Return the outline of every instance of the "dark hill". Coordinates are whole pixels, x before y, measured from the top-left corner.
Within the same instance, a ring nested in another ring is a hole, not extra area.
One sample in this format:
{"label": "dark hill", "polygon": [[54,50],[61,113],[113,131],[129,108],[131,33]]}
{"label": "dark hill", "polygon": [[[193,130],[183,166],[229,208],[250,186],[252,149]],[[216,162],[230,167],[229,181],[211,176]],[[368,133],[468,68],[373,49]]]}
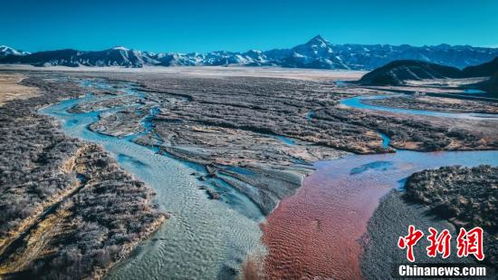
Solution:
{"label": "dark hill", "polygon": [[491,76],[496,73],[498,73],[498,57],[495,58],[495,59],[489,62],[474,66],[470,66],[463,69],[462,71],[465,77],[482,77]]}
{"label": "dark hill", "polygon": [[484,81],[475,85],[475,87],[488,93],[489,95],[493,97],[498,98],[498,72],[497,72],[492,76],[491,76],[489,80]]}
{"label": "dark hill", "polygon": [[407,80],[420,80],[425,79],[448,78],[457,78],[462,77],[462,71],[455,67],[445,66],[428,62],[413,60],[397,60],[399,61],[394,61],[372,71],[363,76],[359,81],[360,84],[369,85],[402,85]]}

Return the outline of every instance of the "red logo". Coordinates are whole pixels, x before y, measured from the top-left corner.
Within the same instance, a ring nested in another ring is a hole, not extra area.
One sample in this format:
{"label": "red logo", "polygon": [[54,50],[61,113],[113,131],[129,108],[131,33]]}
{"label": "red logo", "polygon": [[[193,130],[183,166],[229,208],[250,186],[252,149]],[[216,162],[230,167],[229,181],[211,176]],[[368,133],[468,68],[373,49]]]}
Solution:
{"label": "red logo", "polygon": [[[457,257],[466,257],[469,255],[473,255],[480,261],[484,259],[483,244],[483,229],[479,227],[475,227],[468,231],[461,227],[457,239]],[[427,256],[432,257],[436,257],[439,253],[443,259],[449,257],[451,253],[451,239],[452,237],[449,230],[445,229],[440,232],[430,226],[427,238],[430,244],[426,248]],[[406,249],[406,256],[408,261],[413,262],[415,261],[414,251],[413,248],[425,234],[420,230],[415,229],[415,226],[411,225],[408,228],[408,235],[399,237],[397,246],[401,249]]]}
{"label": "red logo", "polygon": [[444,229],[438,236],[438,231],[430,226],[429,230],[430,234],[427,238],[431,244],[426,248],[428,257],[435,257],[438,253],[442,254],[442,258],[446,258],[450,256],[451,250],[451,235],[448,229]]}
{"label": "red logo", "polygon": [[409,225],[408,235],[403,237],[400,237],[398,241],[398,248],[403,249],[407,248],[407,252],[406,254],[407,258],[410,262],[414,262],[415,260],[413,249],[413,248],[417,243],[423,236],[423,232],[419,230],[415,230],[415,228],[413,225]]}
{"label": "red logo", "polygon": [[457,239],[458,244],[457,245],[458,250],[457,253],[458,257],[466,257],[470,254],[474,255],[477,259],[481,261],[484,259],[483,246],[483,229],[479,227],[476,227],[467,232],[464,228],[461,228]]}

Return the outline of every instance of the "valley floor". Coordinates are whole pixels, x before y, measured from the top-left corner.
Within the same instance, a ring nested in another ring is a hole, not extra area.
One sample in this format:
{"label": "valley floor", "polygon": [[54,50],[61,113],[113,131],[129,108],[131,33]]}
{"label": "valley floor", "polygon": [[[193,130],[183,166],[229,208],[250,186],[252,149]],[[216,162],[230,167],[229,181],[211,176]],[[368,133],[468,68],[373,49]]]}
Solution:
{"label": "valley floor", "polygon": [[[321,263],[311,258],[294,264],[291,249],[286,257],[290,262],[278,268],[281,245],[287,241],[264,236],[276,225],[282,225],[277,219],[293,200],[301,200],[303,180],[317,169],[316,162],[368,154],[393,153],[398,149],[427,152],[464,150],[475,151],[498,149],[498,135],[495,118],[443,118],[432,115],[407,115],[402,113],[349,107],[342,101],[361,96],[393,95],[394,97],[367,102],[377,106],[456,113],[498,113],[497,102],[425,96],[395,96],[390,89],[358,87],[344,82],[360,78],[362,72],[266,68],[197,67],[128,69],[90,68],[36,68],[25,66],[2,67],[1,75],[10,81],[8,86],[0,83],[0,89],[10,95],[17,91],[27,93],[26,99],[5,99],[2,111],[1,177],[2,189],[0,209],[4,209],[0,231],[0,273],[12,277],[41,273],[50,278],[58,273],[59,277],[101,275],[112,265],[122,260],[137,244],[159,229],[154,238],[159,240],[194,226],[202,237],[208,229],[207,221],[184,222],[193,214],[179,209],[181,202],[167,202],[195,189],[196,199],[191,209],[198,209],[200,199],[218,211],[224,209],[249,228],[262,222],[264,231],[233,237],[248,246],[233,246],[237,252],[214,250],[216,256],[195,255],[200,260],[206,259],[214,274],[226,278],[236,277],[253,248],[262,245],[270,250],[265,270],[259,265],[254,273],[277,277],[283,267],[289,272],[299,269],[306,272],[305,276],[332,276],[306,262]],[[130,277],[145,266],[136,260],[119,265],[109,276],[116,279]],[[160,176],[179,176],[189,171],[188,182],[195,184],[176,188],[161,185]],[[164,160],[179,170],[177,174],[157,174],[147,165]],[[366,232],[366,223],[378,204],[379,197],[374,195],[363,218],[360,235]],[[142,247],[173,262],[176,255],[164,252],[167,248],[160,245]],[[125,153],[143,148],[155,155],[144,161]],[[179,241],[199,248],[188,248],[194,251],[209,245],[194,237]],[[314,220],[306,222],[316,229],[326,224],[332,228],[337,221]],[[217,242],[212,235],[207,235],[214,246],[227,246]],[[165,264],[156,261],[149,274]],[[362,275],[358,264],[350,275]],[[128,174],[135,169],[144,169],[142,174]],[[368,265],[362,272],[375,273]],[[117,153],[112,147],[127,147]],[[171,214],[171,220],[160,226],[169,215],[164,212]],[[343,222],[356,217],[344,215]],[[259,261],[264,262],[265,253],[261,253]],[[325,180],[323,184],[334,184],[333,180]],[[185,170],[176,162],[189,166]],[[96,242],[83,237],[91,235]],[[263,244],[257,244],[258,234]],[[350,256],[359,260],[359,254]],[[340,194],[348,196],[345,189]],[[177,230],[167,231],[168,226]],[[345,275],[333,275],[339,279]]]}

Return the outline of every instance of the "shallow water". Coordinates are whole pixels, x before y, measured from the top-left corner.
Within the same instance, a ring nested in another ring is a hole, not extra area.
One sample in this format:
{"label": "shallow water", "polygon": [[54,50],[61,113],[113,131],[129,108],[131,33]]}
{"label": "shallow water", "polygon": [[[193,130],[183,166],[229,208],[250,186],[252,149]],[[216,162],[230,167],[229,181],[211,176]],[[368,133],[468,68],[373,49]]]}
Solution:
{"label": "shallow water", "polygon": [[277,135],[274,136],[274,137],[282,142],[287,145],[291,145],[289,146],[295,145],[295,140],[291,138],[283,136]]}
{"label": "shallow water", "polygon": [[481,90],[475,89],[465,89],[464,92],[466,94],[481,95],[487,94],[486,93],[486,92]]}
{"label": "shallow water", "polygon": [[381,144],[383,148],[388,148],[390,145],[391,140],[386,134],[382,133],[379,132],[380,137],[381,135],[382,140],[382,144]]}
{"label": "shallow water", "polygon": [[[146,241],[137,251],[136,255],[120,265],[109,274],[108,279],[199,279],[234,278],[234,273],[248,254],[264,250],[260,240],[262,234],[258,224],[263,219],[260,212],[249,199],[232,194],[237,200],[209,200],[204,191],[199,189],[200,182],[191,173],[200,171],[196,167],[157,153],[157,151],[131,142],[137,135],[120,138],[101,134],[88,130],[88,125],[98,120],[99,113],[106,111],[78,114],[67,113],[67,110],[80,103],[98,101],[100,97],[88,95],[83,98],[67,100],[43,109],[39,112],[52,116],[61,121],[63,129],[67,135],[102,145],[118,162],[120,166],[153,188],[157,193],[156,198],[160,208],[170,213],[171,217],[150,240]],[[82,84],[89,87],[110,90],[121,90],[128,94],[141,95],[124,83],[121,89],[91,80]],[[145,131],[151,130],[145,117],[143,123]],[[158,110],[152,109],[150,114],[155,114]]]}
{"label": "shallow water", "polygon": [[403,114],[412,115],[431,116],[435,117],[450,118],[466,119],[487,120],[498,120],[498,114],[472,113],[452,113],[435,111],[421,110],[388,107],[384,106],[376,105],[366,104],[361,101],[365,100],[369,100],[384,99],[401,95],[380,95],[378,96],[361,96],[345,99],[340,102],[340,104],[353,108],[387,112]]}
{"label": "shallow water", "polygon": [[[395,153],[378,155],[350,156],[339,160],[319,162],[314,165],[318,169],[310,176],[305,179],[303,186],[297,194],[281,201],[278,208],[268,217],[264,228],[264,241],[268,248],[267,265],[269,275],[274,279],[299,279],[313,276],[332,277],[336,279],[355,279],[362,278],[358,260],[362,250],[359,240],[366,231],[367,222],[378,205],[380,198],[393,188],[398,188],[406,177],[417,171],[449,165],[475,166],[481,164],[498,165],[498,151],[447,152],[431,153],[422,153],[406,151],[399,151]],[[396,244],[386,244],[386,246],[396,246]]]}

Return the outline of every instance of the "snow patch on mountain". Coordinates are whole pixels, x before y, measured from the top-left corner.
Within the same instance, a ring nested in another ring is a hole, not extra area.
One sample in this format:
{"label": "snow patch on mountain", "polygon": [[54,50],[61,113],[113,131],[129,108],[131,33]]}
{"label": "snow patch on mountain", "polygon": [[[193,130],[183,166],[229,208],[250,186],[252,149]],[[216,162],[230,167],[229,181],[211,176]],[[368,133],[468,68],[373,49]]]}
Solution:
{"label": "snow patch on mountain", "polygon": [[11,55],[21,56],[30,54],[31,53],[15,49],[4,45],[0,45],[0,57]]}

